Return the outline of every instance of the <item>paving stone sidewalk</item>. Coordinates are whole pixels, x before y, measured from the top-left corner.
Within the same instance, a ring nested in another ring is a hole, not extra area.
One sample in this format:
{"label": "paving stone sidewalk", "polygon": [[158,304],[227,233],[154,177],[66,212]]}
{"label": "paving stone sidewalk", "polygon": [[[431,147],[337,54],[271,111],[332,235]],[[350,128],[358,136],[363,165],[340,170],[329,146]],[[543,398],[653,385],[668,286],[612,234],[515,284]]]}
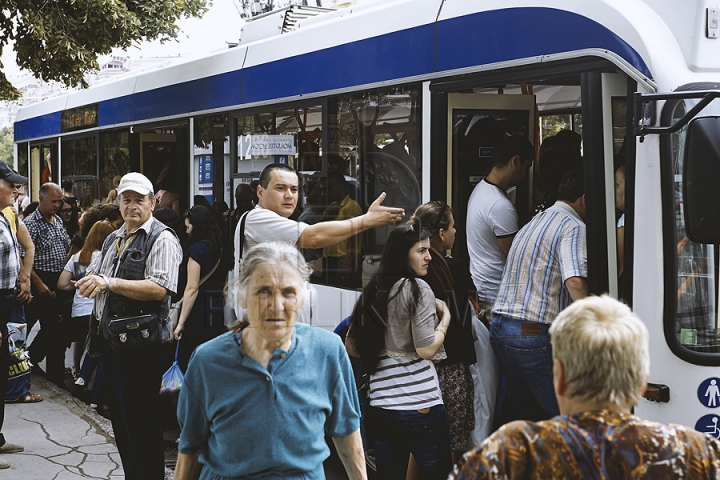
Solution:
{"label": "paving stone sidewalk", "polygon": [[[93,409],[67,391],[60,388],[40,377],[33,376],[31,391],[42,396],[44,400],[38,403],[20,404],[6,404],[3,432],[7,441],[25,446],[25,452],[1,455],[12,465],[10,469],[0,470],[0,479],[48,480],[95,479],[123,479],[124,475],[112,432],[111,422],[100,415]],[[166,468],[166,479],[172,479],[172,471]]]}

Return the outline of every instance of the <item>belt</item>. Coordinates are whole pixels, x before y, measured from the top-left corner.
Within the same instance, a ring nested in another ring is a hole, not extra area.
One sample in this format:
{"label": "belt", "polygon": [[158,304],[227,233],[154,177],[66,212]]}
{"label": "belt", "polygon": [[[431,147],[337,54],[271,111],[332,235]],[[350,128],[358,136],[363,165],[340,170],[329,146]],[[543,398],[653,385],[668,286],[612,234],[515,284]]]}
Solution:
{"label": "belt", "polygon": [[15,293],[15,289],[14,288],[11,288],[7,289],[0,289],[0,296],[7,296],[11,295]]}

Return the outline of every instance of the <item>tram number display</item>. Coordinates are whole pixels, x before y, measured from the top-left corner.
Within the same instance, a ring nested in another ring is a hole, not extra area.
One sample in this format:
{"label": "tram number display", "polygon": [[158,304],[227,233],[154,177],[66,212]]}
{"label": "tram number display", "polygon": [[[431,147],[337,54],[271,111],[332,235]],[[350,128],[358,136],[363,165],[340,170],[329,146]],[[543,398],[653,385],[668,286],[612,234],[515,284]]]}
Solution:
{"label": "tram number display", "polygon": [[295,135],[242,135],[238,137],[238,156],[244,159],[250,159],[254,156],[296,156]]}
{"label": "tram number display", "polygon": [[241,135],[238,139],[238,156],[242,158],[247,160],[251,159],[251,153],[252,141],[251,136],[247,135]]}
{"label": "tram number display", "polygon": [[61,114],[61,131],[66,132],[98,126],[98,103],[86,106],[63,110]]}

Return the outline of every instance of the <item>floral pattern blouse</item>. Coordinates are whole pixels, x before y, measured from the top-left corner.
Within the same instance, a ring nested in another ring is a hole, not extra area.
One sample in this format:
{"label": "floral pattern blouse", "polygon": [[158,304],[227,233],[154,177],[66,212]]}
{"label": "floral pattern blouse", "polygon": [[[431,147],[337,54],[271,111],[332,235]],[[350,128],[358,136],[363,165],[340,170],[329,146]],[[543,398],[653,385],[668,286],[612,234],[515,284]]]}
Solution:
{"label": "floral pattern blouse", "polygon": [[572,416],[557,416],[550,420],[535,423],[523,421],[509,423],[497,431],[476,448],[466,453],[451,473],[449,479],[672,479],[678,478],[697,479],[720,479],[720,443],[717,439],[680,425],[666,425],[642,420],[633,415],[603,410],[580,413]]}

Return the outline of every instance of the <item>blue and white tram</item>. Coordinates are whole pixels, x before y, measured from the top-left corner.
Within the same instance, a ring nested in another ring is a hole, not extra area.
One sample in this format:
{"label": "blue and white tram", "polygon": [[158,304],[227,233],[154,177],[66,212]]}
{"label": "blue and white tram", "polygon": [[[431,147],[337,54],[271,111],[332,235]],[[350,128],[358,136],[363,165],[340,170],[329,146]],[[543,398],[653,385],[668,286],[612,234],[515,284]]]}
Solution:
{"label": "blue and white tram", "polygon": [[[503,0],[395,0],[364,3],[310,17],[297,7],[260,16],[245,25],[239,46],[205,58],[126,77],[20,109],[15,125],[16,167],[30,176],[33,193],[46,178],[75,181],[76,194],[90,203],[104,199],[114,175],[140,169],[153,179],[167,166],[185,207],[197,193],[231,204],[235,185],[253,180],[268,162],[289,162],[302,173],[306,198],[317,177],[338,169],[355,185],[355,195],[364,209],[382,190],[389,193],[386,203],[412,209],[421,202],[442,198],[453,206],[461,233],[469,191],[487,172],[493,141],[482,120],[487,117],[507,131],[524,133],[538,146],[550,117],[582,132],[587,189],[589,282],[592,293],[608,292],[629,302],[651,330],[651,389],[636,411],[644,418],[683,423],[719,436],[720,399],[708,395],[704,385],[720,376],[720,321],[718,317],[718,238],[696,233],[685,218],[700,218],[697,223],[713,232],[714,215],[702,213],[703,204],[713,206],[712,163],[697,168],[698,161],[719,144],[709,125],[718,108],[711,95],[720,90],[720,12],[706,0],[598,0],[590,2]],[[321,274],[316,280],[320,296],[320,325],[331,327],[351,312],[358,290],[337,285]],[[623,289],[618,292],[615,225],[614,178],[615,161],[622,156],[627,169]],[[364,236],[362,272],[366,277],[381,250],[385,231],[374,231]],[[514,193],[520,217],[527,218],[532,206],[532,177]],[[704,144],[690,135],[696,125],[711,129]],[[686,182],[686,169],[708,173]],[[697,203],[688,201],[694,192],[702,197]]]}

